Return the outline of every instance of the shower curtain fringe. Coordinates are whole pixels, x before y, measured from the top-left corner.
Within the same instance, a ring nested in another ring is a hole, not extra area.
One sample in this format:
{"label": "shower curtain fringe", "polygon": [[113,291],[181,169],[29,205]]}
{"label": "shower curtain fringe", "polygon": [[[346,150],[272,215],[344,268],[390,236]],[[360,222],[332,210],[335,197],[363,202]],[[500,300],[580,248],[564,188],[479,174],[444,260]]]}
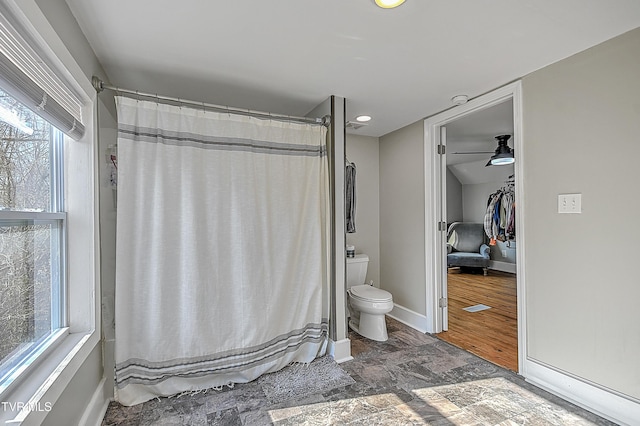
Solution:
{"label": "shower curtain fringe", "polygon": [[136,90],[127,89],[111,85],[106,83],[96,76],[92,76],[92,84],[98,94],[105,90],[111,90],[121,94],[126,94],[142,98],[152,99],[162,101],[180,106],[186,106],[221,112],[225,112],[265,119],[289,122],[294,122],[321,125],[327,127],[330,125],[331,119],[330,115],[319,118],[292,116],[232,107],[176,98],[150,93],[141,92]]}

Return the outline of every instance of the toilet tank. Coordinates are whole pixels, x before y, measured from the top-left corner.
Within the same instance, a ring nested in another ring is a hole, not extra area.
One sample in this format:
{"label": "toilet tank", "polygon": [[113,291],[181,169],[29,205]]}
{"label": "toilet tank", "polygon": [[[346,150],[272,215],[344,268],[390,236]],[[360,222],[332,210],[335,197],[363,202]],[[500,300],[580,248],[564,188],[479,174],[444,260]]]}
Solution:
{"label": "toilet tank", "polygon": [[347,265],[346,264],[347,289],[348,289],[355,285],[360,285],[365,283],[366,276],[369,259],[366,254],[359,254],[354,256],[356,257],[346,259]]}

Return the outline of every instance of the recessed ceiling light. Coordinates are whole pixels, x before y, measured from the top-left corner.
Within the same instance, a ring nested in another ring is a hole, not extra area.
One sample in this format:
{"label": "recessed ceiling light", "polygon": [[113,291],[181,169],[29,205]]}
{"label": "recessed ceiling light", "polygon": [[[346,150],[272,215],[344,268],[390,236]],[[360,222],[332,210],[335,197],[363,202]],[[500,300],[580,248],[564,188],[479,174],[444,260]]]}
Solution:
{"label": "recessed ceiling light", "polygon": [[367,122],[371,120],[372,118],[371,116],[365,115],[361,115],[356,117],[356,121],[361,122]]}
{"label": "recessed ceiling light", "polygon": [[387,9],[388,8],[394,8],[401,5],[406,0],[375,0],[376,5],[380,6],[379,7]]}

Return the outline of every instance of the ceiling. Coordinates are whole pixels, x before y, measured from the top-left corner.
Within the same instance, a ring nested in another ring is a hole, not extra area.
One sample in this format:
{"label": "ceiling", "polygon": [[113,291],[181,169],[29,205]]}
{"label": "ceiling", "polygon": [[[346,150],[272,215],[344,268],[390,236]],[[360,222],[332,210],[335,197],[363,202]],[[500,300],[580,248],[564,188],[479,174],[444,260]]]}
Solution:
{"label": "ceiling", "polygon": [[125,88],[175,97],[289,115],[305,115],[332,94],[347,98],[347,120],[364,113],[373,117],[369,125],[352,132],[361,135],[380,136],[451,107],[451,97],[460,94],[475,97],[596,44],[640,26],[640,0],[408,0],[397,9],[384,10],[376,7],[373,0],[236,0],[232,1],[172,0],[66,0],[112,83]]}
{"label": "ceiling", "polygon": [[[513,135],[513,104],[512,99],[464,116],[446,125],[446,142],[447,148],[446,153],[447,165],[474,162],[482,162],[483,167],[494,152],[498,145],[495,136],[506,134]],[[513,139],[508,139],[508,145],[513,148]],[[484,152],[481,154],[468,154],[471,152]]]}

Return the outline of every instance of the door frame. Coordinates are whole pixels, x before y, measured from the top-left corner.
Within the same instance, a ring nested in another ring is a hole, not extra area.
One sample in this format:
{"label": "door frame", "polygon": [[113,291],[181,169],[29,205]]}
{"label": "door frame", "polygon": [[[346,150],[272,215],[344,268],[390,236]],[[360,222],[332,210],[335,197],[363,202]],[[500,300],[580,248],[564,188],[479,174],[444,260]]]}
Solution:
{"label": "door frame", "polygon": [[518,240],[518,248],[516,254],[518,335],[518,369],[522,371],[526,352],[525,256],[524,197],[523,179],[524,173],[524,157],[522,127],[522,98],[521,81],[516,81],[473,99],[466,103],[449,109],[428,118],[424,121],[425,234],[426,300],[427,332],[438,333],[447,329],[447,314],[446,307],[440,307],[440,300],[446,297],[446,250],[443,249],[447,231],[439,223],[446,222],[446,170],[441,170],[440,163],[443,156],[438,153],[438,147],[441,143],[441,130],[446,124],[464,116],[512,99],[513,103],[514,142],[515,164],[514,169],[516,194],[516,233]]}

